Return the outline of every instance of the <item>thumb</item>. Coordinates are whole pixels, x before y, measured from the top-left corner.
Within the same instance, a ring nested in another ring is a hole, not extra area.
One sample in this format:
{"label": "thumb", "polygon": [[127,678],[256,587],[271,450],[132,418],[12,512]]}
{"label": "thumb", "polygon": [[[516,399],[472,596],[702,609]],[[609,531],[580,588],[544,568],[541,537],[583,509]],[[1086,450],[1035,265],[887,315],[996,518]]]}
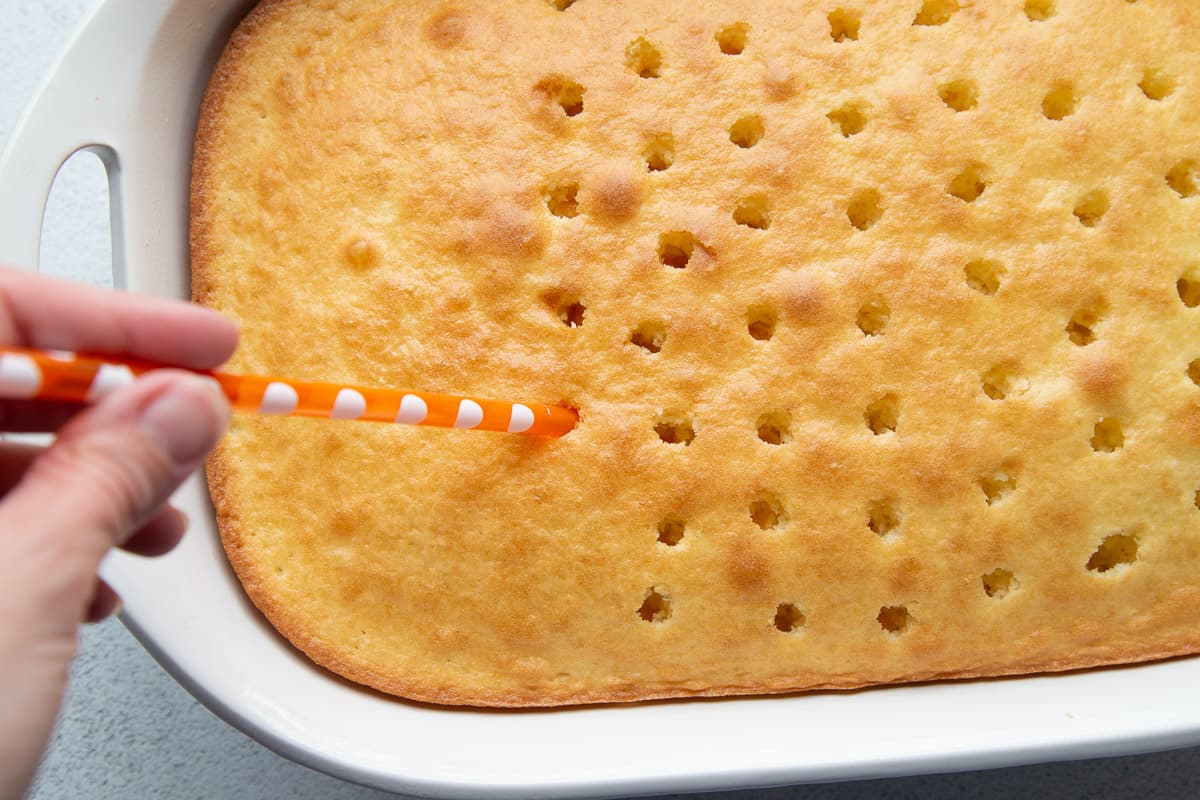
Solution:
{"label": "thumb", "polygon": [[230,408],[212,381],[183,373],[163,371],[146,376],[77,414],[60,432],[54,444],[31,464],[18,484],[0,503],[0,619],[0,678],[6,689],[0,707],[0,797],[17,796],[28,782],[54,720],[67,679],[67,668],[76,648],[76,629],[90,600],[100,561],[111,547],[122,543],[156,511],[216,442],[226,425]]}
{"label": "thumb", "polygon": [[9,571],[24,573],[10,576],[32,604],[37,618],[73,627],[79,621],[88,602],[99,563],[110,548],[121,543],[146,522],[202,460],[221,435],[228,421],[229,407],[214,381],[182,372],[164,371],[149,374],[80,413],[61,429],[54,444],[34,461],[16,487],[0,503],[0,535],[9,559]]}

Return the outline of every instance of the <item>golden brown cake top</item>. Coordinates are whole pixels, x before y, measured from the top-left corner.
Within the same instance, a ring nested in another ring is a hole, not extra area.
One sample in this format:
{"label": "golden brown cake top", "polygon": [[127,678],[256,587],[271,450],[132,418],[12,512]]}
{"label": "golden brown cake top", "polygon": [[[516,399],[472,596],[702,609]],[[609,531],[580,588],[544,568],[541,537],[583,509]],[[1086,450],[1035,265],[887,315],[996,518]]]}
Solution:
{"label": "golden brown cake top", "polygon": [[277,419],[239,419],[211,467],[225,546],[251,597],[285,635],[322,665],[382,690],[433,702],[526,705],[757,692],[1047,670],[1159,657],[1200,650],[1200,498],[1200,6],[1189,0],[890,0],[870,3],[517,1],[481,4],[270,1],[241,26],[214,77],[198,134],[193,229],[196,297],[242,322],[241,370],[573,404],[584,422],[563,440]]}

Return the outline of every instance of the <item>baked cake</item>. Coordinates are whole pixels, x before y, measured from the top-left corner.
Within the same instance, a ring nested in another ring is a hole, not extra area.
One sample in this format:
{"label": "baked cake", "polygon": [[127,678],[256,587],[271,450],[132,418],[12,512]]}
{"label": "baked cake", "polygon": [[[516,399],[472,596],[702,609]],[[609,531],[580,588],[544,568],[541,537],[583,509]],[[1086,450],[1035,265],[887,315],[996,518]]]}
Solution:
{"label": "baked cake", "polygon": [[274,417],[239,417],[208,467],[224,547],[251,600],[295,646],[332,672],[391,694],[433,703],[526,706],[759,693],[1062,670],[1175,656],[1200,651],[1200,4],[1191,0],[838,0],[711,2],[266,0],[235,31],[202,106],[193,179],[194,296],[243,326],[233,370],[571,405],[583,422],[563,439]]}

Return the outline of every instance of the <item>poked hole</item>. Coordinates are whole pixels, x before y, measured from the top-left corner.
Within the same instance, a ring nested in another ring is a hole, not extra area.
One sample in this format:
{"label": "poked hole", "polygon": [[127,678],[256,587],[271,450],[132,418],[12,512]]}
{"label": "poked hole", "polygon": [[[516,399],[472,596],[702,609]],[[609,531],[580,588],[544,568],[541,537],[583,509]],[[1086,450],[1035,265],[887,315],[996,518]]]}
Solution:
{"label": "poked hole", "polygon": [[790,603],[781,603],[777,606],[773,622],[776,629],[783,633],[798,633],[806,623],[806,617],[797,605]]}
{"label": "poked hole", "polygon": [[578,184],[574,182],[562,182],[548,186],[544,194],[547,207],[552,215],[562,218],[573,218],[579,215],[578,192]]}
{"label": "poked hole", "polygon": [[883,606],[876,618],[878,623],[884,631],[893,636],[898,636],[906,632],[912,624],[913,618],[905,605]]}
{"label": "poked hole", "polygon": [[839,8],[830,12],[827,17],[830,28],[830,35],[834,42],[856,41],[859,37],[861,15],[859,10]]}
{"label": "poked hole", "polygon": [[718,29],[715,38],[722,53],[728,55],[740,55],[747,45],[750,28],[749,24],[745,22],[737,22]]}
{"label": "poked hole", "polygon": [[662,623],[668,620],[672,613],[672,606],[671,599],[667,593],[658,586],[654,586],[647,590],[642,603],[637,612],[639,617],[644,621],[650,623]]}
{"label": "poked hole", "polygon": [[884,211],[882,206],[880,193],[874,189],[864,189],[856,192],[852,195],[847,207],[847,216],[852,226],[860,231],[867,231],[876,225],[882,217]]}
{"label": "poked hole", "polygon": [[695,422],[687,416],[677,413],[667,413],[657,419],[654,425],[654,430],[660,441],[666,444],[686,447],[694,441],[696,434]]}
{"label": "poked hole", "polygon": [[765,230],[769,228],[772,221],[771,210],[766,195],[762,193],[756,193],[743,198],[738,201],[733,213],[733,220],[739,225],[758,230]]}
{"label": "poked hole", "polygon": [[665,342],[667,333],[665,324],[661,321],[654,320],[641,323],[631,332],[630,342],[648,353],[655,354],[660,352]]}
{"label": "poked hole", "polygon": [[962,78],[953,80],[939,85],[938,90],[939,96],[944,104],[956,112],[965,112],[978,107],[978,89],[976,83],[969,79]]}
{"label": "poked hole", "polygon": [[1182,198],[1196,197],[1200,192],[1200,163],[1192,159],[1184,159],[1176,164],[1167,174],[1165,180],[1169,187]]}
{"label": "poked hole", "polygon": [[756,424],[757,435],[760,441],[770,445],[779,446],[791,442],[793,438],[791,428],[791,415],[784,411],[772,411],[760,416]]}
{"label": "poked hole", "polygon": [[641,78],[660,78],[662,68],[662,58],[661,51],[643,37],[639,37],[627,46],[625,54],[625,65]]}
{"label": "poked hole", "polygon": [[660,235],[658,249],[658,256],[661,264],[676,269],[683,269],[687,267],[693,254],[695,246],[695,238],[692,233],[685,231],[672,231]]}
{"label": "poked hole", "polygon": [[768,341],[773,338],[778,322],[778,314],[772,308],[760,305],[750,307],[747,313],[747,330],[752,339],[759,341]]}
{"label": "poked hole", "polygon": [[974,290],[988,296],[993,295],[999,290],[1002,279],[1006,273],[1006,269],[1000,262],[989,259],[976,259],[967,263],[964,268],[964,274],[967,285]]}
{"label": "poked hole", "polygon": [[1008,595],[1019,587],[1019,582],[1011,571],[1003,568],[998,568],[980,577],[985,594],[990,598],[1001,599]]}
{"label": "poked hole", "polygon": [[925,0],[913,21],[913,26],[940,26],[948,22],[959,9],[958,0]]}
{"label": "poked hole", "polygon": [[657,542],[670,547],[677,547],[685,536],[687,522],[682,516],[672,514],[663,518],[657,525]]}
{"label": "poked hole", "polygon": [[1044,97],[1042,103],[1042,110],[1045,117],[1050,120],[1061,121],[1076,111],[1078,100],[1076,96],[1074,86],[1068,82],[1058,82],[1051,87]]}
{"label": "poked hole", "polygon": [[891,316],[891,309],[886,299],[880,296],[872,296],[865,301],[858,311],[856,317],[856,325],[865,336],[878,336],[884,333]]}
{"label": "poked hole", "polygon": [[844,104],[826,115],[836,130],[845,138],[857,135],[864,130],[868,122],[867,113],[869,106],[865,103],[853,101]]}
{"label": "poked hole", "polygon": [[1089,571],[1103,574],[1119,568],[1127,567],[1138,560],[1138,543],[1135,537],[1126,533],[1115,533],[1105,537],[1087,561],[1086,566]]}
{"label": "poked hole", "polygon": [[765,128],[761,115],[748,115],[739,118],[731,125],[729,135],[730,141],[739,147],[745,149],[752,148],[764,137]]}
{"label": "poked hole", "polygon": [[767,493],[750,502],[749,511],[750,518],[758,528],[764,531],[776,530],[781,528],[788,522],[788,516],[782,502],[775,495]]}
{"label": "poked hole", "polygon": [[661,133],[652,137],[643,150],[643,158],[649,172],[664,171],[673,166],[675,155],[675,141],[673,135],[669,133]]}
{"label": "poked hole", "polygon": [[579,115],[584,110],[584,97],[586,90],[582,85],[575,81],[560,75],[552,75],[541,80],[535,87],[548,101],[558,106],[567,118]]}

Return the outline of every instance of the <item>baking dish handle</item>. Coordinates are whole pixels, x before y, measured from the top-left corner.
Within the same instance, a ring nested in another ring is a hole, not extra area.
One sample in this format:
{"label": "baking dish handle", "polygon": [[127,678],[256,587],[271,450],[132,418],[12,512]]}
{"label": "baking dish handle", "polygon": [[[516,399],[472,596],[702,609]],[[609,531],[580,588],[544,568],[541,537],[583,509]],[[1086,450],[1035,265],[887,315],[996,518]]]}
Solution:
{"label": "baking dish handle", "polygon": [[62,164],[75,153],[86,150],[96,153],[105,165],[109,182],[113,257],[118,274],[123,260],[119,168],[116,141],[132,99],[97,73],[95,64],[122,57],[113,51],[97,53],[95,40],[78,34],[18,122],[0,160],[0,264],[26,269],[37,270],[44,213],[52,184]]}

